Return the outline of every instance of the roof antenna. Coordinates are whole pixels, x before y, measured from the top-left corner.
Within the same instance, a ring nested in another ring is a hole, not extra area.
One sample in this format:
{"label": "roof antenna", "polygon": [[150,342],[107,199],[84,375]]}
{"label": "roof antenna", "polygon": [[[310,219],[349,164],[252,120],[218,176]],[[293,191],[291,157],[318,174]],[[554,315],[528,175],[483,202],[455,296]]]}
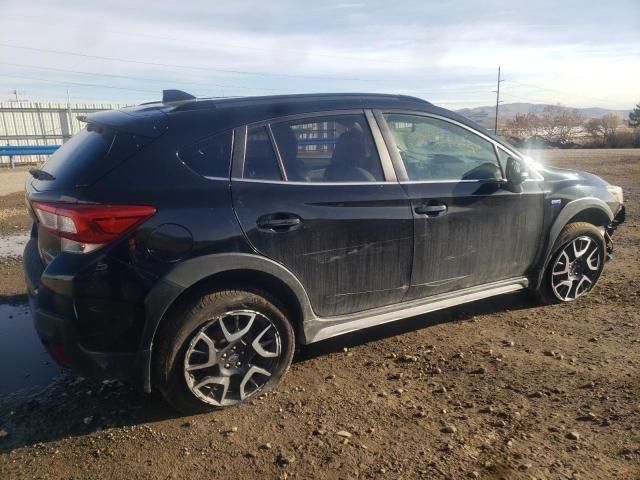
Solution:
{"label": "roof antenna", "polygon": [[192,100],[196,98],[196,97],[190,94],[180,90],[172,89],[163,90],[163,95],[162,102],[165,103],[181,101],[188,100]]}

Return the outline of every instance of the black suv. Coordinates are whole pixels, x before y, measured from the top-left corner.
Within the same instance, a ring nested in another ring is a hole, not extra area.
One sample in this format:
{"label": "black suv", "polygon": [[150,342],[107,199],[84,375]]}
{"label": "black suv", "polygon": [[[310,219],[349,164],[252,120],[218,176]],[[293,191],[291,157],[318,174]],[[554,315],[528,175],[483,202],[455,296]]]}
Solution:
{"label": "black suv", "polygon": [[296,344],[307,344],[374,325],[520,289],[531,289],[545,302],[570,302],[592,290],[611,250],[610,233],[624,218],[622,190],[591,174],[539,166],[468,119],[414,97],[371,94],[323,94],[224,99],[196,99],[180,91],[166,91],[162,102],[86,116],[87,127],[62,146],[26,184],[28,206],[34,219],[30,241],[23,256],[36,330],[54,359],[84,375],[125,378],[149,391],[156,387],[182,412],[196,412],[239,403],[277,384],[290,364]]}

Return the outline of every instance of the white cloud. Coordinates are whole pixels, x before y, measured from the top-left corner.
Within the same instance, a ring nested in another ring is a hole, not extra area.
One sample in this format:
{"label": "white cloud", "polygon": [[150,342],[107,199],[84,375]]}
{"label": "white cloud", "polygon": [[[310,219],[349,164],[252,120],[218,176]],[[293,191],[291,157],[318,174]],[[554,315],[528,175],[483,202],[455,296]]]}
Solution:
{"label": "white cloud", "polygon": [[[618,4],[630,11],[625,15],[610,13],[616,34],[608,32],[602,16],[585,21],[590,5],[583,5],[577,20],[570,24],[570,16],[551,17],[544,13],[545,1],[518,9],[510,2],[501,9],[474,11],[475,2],[432,3],[428,2],[327,2],[323,4],[288,1],[269,4],[241,1],[222,6],[203,1],[178,4],[171,2],[120,2],[93,4],[69,2],[21,2],[5,0],[0,25],[0,43],[28,46],[143,62],[135,63],[0,47],[0,62],[159,80],[149,81],[1,65],[7,77],[0,80],[0,95],[21,81],[9,75],[155,91],[165,87],[181,87],[199,94],[218,95],[264,94],[280,91],[383,91],[411,93],[456,107],[491,103],[497,65],[501,65],[506,79],[530,85],[504,82],[506,101],[523,99],[580,106],[595,105],[626,108],[638,101],[637,79],[640,72],[640,33],[624,21],[640,8],[630,2]],[[148,93],[73,85],[72,90],[94,98],[150,100]],[[59,94],[63,86],[24,80],[26,86],[40,95]]]}

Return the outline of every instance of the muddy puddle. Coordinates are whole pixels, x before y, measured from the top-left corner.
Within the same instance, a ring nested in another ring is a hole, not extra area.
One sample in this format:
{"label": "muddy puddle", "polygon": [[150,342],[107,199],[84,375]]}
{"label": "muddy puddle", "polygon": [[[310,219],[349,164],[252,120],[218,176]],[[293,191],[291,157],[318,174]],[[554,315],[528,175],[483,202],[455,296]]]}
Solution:
{"label": "muddy puddle", "polygon": [[28,305],[24,304],[16,305],[0,304],[0,396],[27,390],[48,384],[54,378],[62,373],[46,352],[36,335]]}

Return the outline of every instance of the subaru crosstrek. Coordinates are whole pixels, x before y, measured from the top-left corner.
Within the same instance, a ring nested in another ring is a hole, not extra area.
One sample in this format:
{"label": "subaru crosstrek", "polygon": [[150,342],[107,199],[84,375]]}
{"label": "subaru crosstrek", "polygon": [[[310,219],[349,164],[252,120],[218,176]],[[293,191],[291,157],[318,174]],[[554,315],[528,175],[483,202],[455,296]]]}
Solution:
{"label": "subaru crosstrek", "polygon": [[23,259],[35,326],[44,345],[57,362],[84,375],[126,379],[148,391],[158,389],[178,410],[188,413],[237,404],[275,386],[289,367],[296,344],[308,344],[352,331],[520,289],[533,290],[543,302],[571,302],[593,290],[612,248],[611,233],[624,218],[622,189],[592,174],[541,166],[468,119],[414,97],[371,94],[324,94],[201,100],[179,91],[166,91],[162,102],[86,115],[86,127],[65,144],[26,182],[26,202],[35,222]]}

